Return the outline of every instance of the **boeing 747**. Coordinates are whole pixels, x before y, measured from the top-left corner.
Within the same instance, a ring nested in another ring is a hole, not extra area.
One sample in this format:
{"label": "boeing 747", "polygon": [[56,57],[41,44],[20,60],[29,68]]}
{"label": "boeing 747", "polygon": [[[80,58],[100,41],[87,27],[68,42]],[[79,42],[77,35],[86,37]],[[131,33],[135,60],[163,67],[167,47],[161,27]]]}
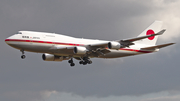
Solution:
{"label": "boeing 747", "polygon": [[156,45],[156,41],[157,41],[159,35],[161,35],[165,32],[165,28],[161,30],[162,22],[163,21],[156,21],[152,24],[146,29],[138,36],[134,38],[110,41],[102,40],[85,39],[81,38],[77,38],[69,36],[59,34],[42,32],[26,31],[20,31],[14,35],[11,36],[6,39],[5,40],[6,43],[12,47],[17,49],[21,51],[22,53],[21,57],[23,60],[26,56],[24,55],[25,51],[40,53],[44,53],[42,55],[42,59],[45,61],[60,61],[67,60],[70,64],[70,66],[74,66],[75,64],[72,59],[76,59],[79,60],[79,64],[88,65],[86,64],[90,64],[93,62],[89,59],[92,58],[116,58],[130,56],[149,53],[157,52],[161,48],[174,44],[175,43],[170,43],[158,45]]}

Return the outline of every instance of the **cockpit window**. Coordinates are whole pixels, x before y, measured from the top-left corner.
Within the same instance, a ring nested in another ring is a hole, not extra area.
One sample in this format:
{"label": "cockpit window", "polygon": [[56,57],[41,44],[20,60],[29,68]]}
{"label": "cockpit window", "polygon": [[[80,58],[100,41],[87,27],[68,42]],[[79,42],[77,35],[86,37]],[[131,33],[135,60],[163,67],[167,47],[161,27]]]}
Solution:
{"label": "cockpit window", "polygon": [[16,33],[19,34],[23,34],[20,32]]}

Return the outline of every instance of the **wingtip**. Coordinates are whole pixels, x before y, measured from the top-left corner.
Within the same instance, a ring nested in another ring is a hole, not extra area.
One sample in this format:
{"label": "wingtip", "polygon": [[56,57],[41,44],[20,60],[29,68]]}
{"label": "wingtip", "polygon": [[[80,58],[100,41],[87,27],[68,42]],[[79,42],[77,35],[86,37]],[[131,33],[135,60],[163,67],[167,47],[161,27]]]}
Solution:
{"label": "wingtip", "polygon": [[166,31],[166,29],[161,30],[164,31]]}
{"label": "wingtip", "polygon": [[164,29],[159,32],[157,33],[160,35],[161,35],[167,30],[165,29]]}

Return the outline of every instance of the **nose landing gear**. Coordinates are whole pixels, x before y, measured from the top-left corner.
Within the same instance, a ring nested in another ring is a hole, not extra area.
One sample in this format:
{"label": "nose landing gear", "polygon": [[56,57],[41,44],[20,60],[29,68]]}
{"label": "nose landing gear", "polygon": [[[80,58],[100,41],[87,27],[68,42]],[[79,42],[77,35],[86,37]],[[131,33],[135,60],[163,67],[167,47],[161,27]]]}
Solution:
{"label": "nose landing gear", "polygon": [[22,53],[21,58],[24,59],[27,57],[24,55],[24,50],[20,50]]}
{"label": "nose landing gear", "polygon": [[24,59],[27,57],[24,55],[22,55],[21,58]]}

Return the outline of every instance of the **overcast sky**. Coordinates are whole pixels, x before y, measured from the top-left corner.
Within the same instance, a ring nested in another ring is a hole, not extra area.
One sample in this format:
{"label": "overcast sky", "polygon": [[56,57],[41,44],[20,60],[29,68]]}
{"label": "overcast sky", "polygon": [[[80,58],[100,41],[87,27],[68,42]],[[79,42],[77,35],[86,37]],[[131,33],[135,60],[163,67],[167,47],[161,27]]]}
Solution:
{"label": "overcast sky", "polygon": [[[180,68],[179,64],[180,56],[179,52],[180,48],[179,44],[180,30],[180,1],[178,0],[0,0],[0,48],[0,100],[3,101],[79,101],[157,101],[180,101]],[[75,60],[76,66],[71,68],[67,62],[68,61],[58,62],[44,62],[41,57],[41,54],[25,52],[27,57],[24,61],[20,58],[21,52],[7,45],[3,40],[21,30],[39,31],[59,33],[70,36],[88,38],[108,40],[116,40],[134,37],[138,35],[155,20],[160,20],[164,22],[163,28],[167,30],[163,35],[159,37],[158,44],[173,42],[177,43],[176,44],[163,49],[156,53],[129,57],[114,59],[92,59],[93,64],[85,66],[77,64],[79,63]]]}

